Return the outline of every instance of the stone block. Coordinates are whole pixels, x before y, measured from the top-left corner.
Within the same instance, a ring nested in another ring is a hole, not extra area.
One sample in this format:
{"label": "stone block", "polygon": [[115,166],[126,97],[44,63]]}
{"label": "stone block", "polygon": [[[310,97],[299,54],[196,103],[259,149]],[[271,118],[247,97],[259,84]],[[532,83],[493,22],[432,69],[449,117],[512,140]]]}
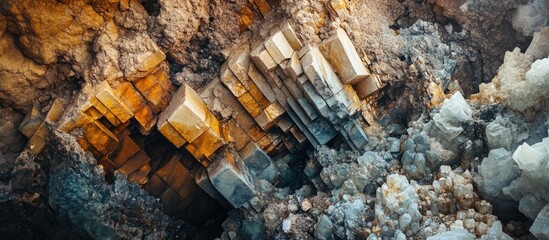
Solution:
{"label": "stone block", "polygon": [[81,111],[74,111],[74,115],[70,116],[67,116],[65,121],[60,125],[59,130],[63,132],[69,133],[72,131],[76,128],[82,127],[87,125],[93,122],[94,120],[83,112]]}
{"label": "stone block", "polygon": [[149,101],[149,103],[153,105],[151,108],[152,109],[154,113],[159,113],[163,111],[168,105],[172,97],[170,93],[166,90],[159,84],[155,84],[155,85],[148,89],[144,92],[142,92],[143,96]]}
{"label": "stone block", "polygon": [[84,134],[85,139],[96,149],[103,154],[107,154],[112,151],[117,144],[118,140],[116,136],[107,128],[103,124],[98,121],[95,121],[90,124],[83,126]]}
{"label": "stone block", "polygon": [[270,117],[266,110],[263,110],[258,116],[254,118],[255,122],[260,126],[262,130],[266,131],[273,127],[275,123]]}
{"label": "stone block", "polygon": [[272,103],[276,100],[276,98],[275,94],[271,88],[271,86],[267,81],[265,78],[259,71],[255,65],[251,64],[248,70],[248,75],[253,82],[256,86],[261,92],[268,101]]}
{"label": "stone block", "polygon": [[139,152],[140,148],[128,135],[127,135],[120,139],[118,146],[109,154],[109,159],[117,166],[121,166],[129,159],[138,152]]}
{"label": "stone block", "polygon": [[250,93],[246,93],[237,98],[239,99],[238,100],[244,108],[251,116],[255,118],[256,117],[260,114],[262,110],[258,103],[256,102]]}
{"label": "stone block", "polygon": [[289,133],[288,132],[294,125],[294,124],[290,117],[286,115],[283,116],[282,115],[276,123],[279,128],[285,133]]}
{"label": "stone block", "polygon": [[264,169],[258,175],[257,173],[257,178],[261,179],[266,180],[272,183],[275,183],[280,176],[280,173],[278,168],[272,162]]}
{"label": "stone block", "polygon": [[239,14],[240,21],[239,19],[240,31],[242,32],[250,28],[253,22],[255,15],[252,9],[251,10],[248,6],[244,6],[240,9]]}
{"label": "stone block", "polygon": [[154,52],[149,54],[143,58],[141,62],[139,62],[137,66],[137,70],[142,73],[148,73],[161,63],[166,59],[166,55],[160,50],[158,50]]}
{"label": "stone block", "polygon": [[290,131],[292,135],[298,142],[301,145],[305,143],[307,139],[306,137],[297,126],[293,126],[295,127],[290,128]]}
{"label": "stone block", "polygon": [[302,90],[298,87],[298,84],[297,84],[289,78],[288,77],[285,81],[284,79],[284,84],[286,88],[290,94],[291,95],[287,97],[291,97],[295,99],[296,100],[300,98],[304,97]]}
{"label": "stone block", "polygon": [[80,138],[76,140],[77,142],[81,147],[84,151],[89,152],[97,159],[101,159],[103,156],[103,154],[96,149],[84,138]]}
{"label": "stone block", "polygon": [[273,70],[277,67],[277,64],[273,58],[267,50],[263,44],[254,49],[250,52],[250,56],[253,62],[261,72],[265,73],[269,72]]}
{"label": "stone block", "polygon": [[256,142],[256,143],[260,148],[265,150],[266,149],[270,146],[268,145],[272,145],[272,143],[267,136],[262,137],[259,141]]}
{"label": "stone block", "polygon": [[[288,74],[287,76],[283,69],[280,67],[277,67],[274,72],[279,78],[282,82],[285,79],[289,78]],[[282,66],[282,65],[284,62],[279,65]]]}
{"label": "stone block", "polygon": [[209,195],[213,198],[225,208],[228,209],[232,208],[232,206],[223,196],[213,185],[210,180],[208,176],[206,168],[199,168],[194,175],[194,179],[197,185]]}
{"label": "stone block", "polygon": [[347,8],[348,6],[346,1],[344,0],[331,0],[327,2],[326,1],[327,8],[331,15],[335,17],[342,17],[344,14],[348,12]]}
{"label": "stone block", "polygon": [[300,60],[299,62],[299,57],[297,52],[293,52],[291,59],[285,60],[281,65],[281,67],[285,74],[291,78],[292,80],[296,81],[298,77],[302,74],[303,74],[303,70],[301,64]]}
{"label": "stone block", "polygon": [[262,92],[254,82],[250,82],[249,87],[249,92],[254,99],[259,105],[261,109],[268,107],[271,103],[263,94]]}
{"label": "stone block", "polygon": [[239,97],[246,93],[246,89],[245,87],[236,76],[229,67],[229,65],[227,64],[223,64],[220,70],[220,75],[222,83],[224,84],[235,97]]}
{"label": "stone block", "polygon": [[50,130],[49,126],[47,123],[43,122],[42,123],[38,128],[35,133],[31,136],[27,144],[28,145],[30,150],[33,154],[35,156],[37,156],[43,149],[46,145],[46,141],[48,137]]}
{"label": "stone block", "polygon": [[61,98],[58,98],[54,100],[50,108],[50,109],[46,115],[46,121],[50,122],[48,123],[53,123],[59,121],[59,120],[63,114],[66,109],[65,108],[66,101],[65,100]]}
{"label": "stone block", "polygon": [[370,73],[363,64],[361,59],[352,42],[343,28],[338,28],[335,34],[331,36],[320,44],[320,49],[322,53],[328,61],[334,68],[338,74],[342,83],[345,84],[355,84],[365,79]]}
{"label": "stone block", "polygon": [[106,173],[112,172],[116,167],[114,163],[108,158],[106,157],[102,157],[99,161],[98,159],[98,164],[103,170]]}
{"label": "stone block", "polygon": [[142,134],[144,135],[148,135],[156,123],[158,118],[157,117],[153,112],[150,107],[146,105],[135,113],[134,117],[137,121],[139,125],[139,129]]}
{"label": "stone block", "polygon": [[323,97],[319,95],[314,87],[311,83],[312,82],[306,82],[303,86],[304,90],[304,94],[306,98],[317,111],[323,116],[328,116],[330,111],[330,110],[326,102]]}
{"label": "stone block", "polygon": [[549,204],[546,204],[544,208],[540,211],[530,229],[530,231],[536,238],[541,239],[549,239]]}
{"label": "stone block", "polygon": [[267,2],[269,1],[263,0],[250,0],[251,4],[252,2],[253,4],[262,15],[265,16],[271,9],[271,5]]}
{"label": "stone block", "polygon": [[195,91],[189,85],[183,85],[176,93],[166,110],[158,117],[161,119],[167,118],[168,123],[181,134],[181,136],[189,142],[193,141],[205,131],[207,127],[206,118],[207,114],[209,111],[206,106]]}
{"label": "stone block", "polygon": [[108,84],[104,84],[104,86],[95,96],[109,111],[115,115],[117,119],[124,123],[134,116],[133,111],[119,98],[117,94]]}
{"label": "stone block", "polygon": [[327,99],[343,89],[343,86],[341,82],[317,47],[311,47],[310,51],[305,54],[301,59],[302,67],[304,72],[307,76],[309,80],[315,88],[320,95],[325,99]]}
{"label": "stone block", "polygon": [[169,185],[156,174],[153,174],[145,185],[144,187],[147,192],[153,196],[158,197],[169,188]]}
{"label": "stone block", "polygon": [[306,126],[314,137],[315,137],[319,144],[323,145],[327,143],[337,135],[336,131],[332,126],[325,118],[319,117]]}
{"label": "stone block", "polygon": [[250,80],[248,74],[248,69],[250,65],[250,58],[249,53],[250,53],[248,41],[237,46],[233,51],[227,63],[230,69],[236,77],[243,85],[247,89],[249,89],[249,85]]}
{"label": "stone block", "polygon": [[362,81],[361,81],[354,85],[354,88],[358,96],[358,97],[362,99],[367,97],[374,93],[379,89],[379,84],[375,82],[377,81],[376,78],[371,75],[370,74],[367,78]]}
{"label": "stone block", "polygon": [[360,112],[361,110],[361,103],[360,99],[352,86],[348,84],[343,85],[343,89],[350,102],[350,103],[347,107],[347,108],[351,115],[353,115],[357,112]]}
{"label": "stone block", "polygon": [[[295,101],[292,100],[288,102],[291,107],[291,111],[287,111],[288,114],[296,124],[301,131],[311,143],[315,148],[320,145],[316,139],[312,134],[307,127],[307,126],[310,122],[307,118],[305,114]],[[308,122],[305,122],[301,119],[304,119]]]}
{"label": "stone block", "polygon": [[97,120],[103,117],[103,115],[98,109],[93,106],[88,102],[83,108],[84,109],[83,112],[94,120]]}
{"label": "stone block", "polygon": [[156,79],[158,84],[164,89],[168,92],[170,92],[174,91],[174,87],[170,79],[169,72],[166,71],[168,70],[160,69],[153,73],[153,75]]}
{"label": "stone block", "polygon": [[132,82],[135,88],[142,94],[154,86],[158,84],[158,82],[156,78],[153,74],[150,74],[142,78],[136,80]]}
{"label": "stone block", "polygon": [[359,120],[355,119],[355,120],[347,122],[344,126],[344,128],[353,144],[356,146],[359,151],[362,151],[364,147],[368,142],[368,139],[362,127],[362,125],[359,121]]}
{"label": "stone block", "polygon": [[172,157],[169,161],[156,172],[156,174],[172,188],[177,191],[178,191],[185,187],[189,183],[187,182],[193,181],[193,177],[189,170],[181,163],[179,159],[181,159],[182,155],[178,153]]}
{"label": "stone block", "polygon": [[130,183],[133,182],[137,183],[139,185],[143,185],[147,183],[148,181],[148,175],[151,171],[151,167],[150,164],[147,163],[137,170],[128,175],[128,180]]}
{"label": "stone block", "polygon": [[90,98],[90,102],[101,114],[103,116],[114,126],[118,126],[123,123],[111,112],[110,111],[96,96],[94,96]]}
{"label": "stone block", "polygon": [[313,46],[310,44],[309,43],[305,44],[300,50],[299,48],[298,54],[300,60],[304,55],[310,51]]}
{"label": "stone block", "polygon": [[211,114],[209,114],[208,127],[201,135],[187,146],[187,150],[197,159],[210,158],[215,151],[226,143],[223,132],[224,130],[222,124]]}
{"label": "stone block", "polygon": [[277,32],[273,34],[268,38],[266,40],[264,44],[265,47],[276,63],[276,64],[280,64],[284,60],[291,58],[294,51],[290,44],[281,31],[277,31]]}
{"label": "stone block", "polygon": [[33,107],[26,115],[21,124],[19,125],[18,130],[22,133],[28,138],[32,137],[36,131],[40,126],[44,120],[44,119],[39,111],[36,107]]}
{"label": "stone block", "polygon": [[239,153],[247,167],[250,172],[251,173],[257,176],[260,173],[272,163],[270,157],[255,143],[251,142],[243,149]]}
{"label": "stone block", "polygon": [[296,51],[300,50],[303,46],[302,42],[298,39],[297,35],[293,28],[289,23],[288,21],[287,21],[280,25],[280,29],[283,34],[293,49]]}
{"label": "stone block", "polygon": [[158,121],[157,126],[158,129],[161,134],[173,144],[178,148],[182,147],[187,142],[186,140],[168,121],[169,114],[161,114]]}
{"label": "stone block", "polygon": [[244,131],[236,122],[235,120],[232,120],[227,123],[227,130],[230,132],[234,139],[236,149],[239,150],[246,146],[251,140],[250,138]]}
{"label": "stone block", "polygon": [[297,102],[301,108],[308,118],[310,121],[314,120],[318,117],[318,113],[316,111],[315,107],[309,103],[309,101],[304,97],[297,99]]}
{"label": "stone block", "polygon": [[139,169],[146,164],[150,162],[150,159],[148,155],[142,150],[141,150],[135,154],[129,159],[121,166],[118,169],[118,171],[126,176]]}
{"label": "stone block", "polygon": [[[279,76],[276,72],[277,71],[272,71],[270,72],[269,72],[265,75],[269,82],[273,88],[281,88],[283,85],[282,79]],[[275,91],[275,89],[272,90]],[[275,93],[276,95],[276,92]]]}
{"label": "stone block", "polygon": [[217,152],[214,160],[211,165],[207,169],[208,175],[214,187],[230,202],[233,207],[238,208],[252,199],[256,194],[250,174],[239,155],[234,150],[227,148]]}

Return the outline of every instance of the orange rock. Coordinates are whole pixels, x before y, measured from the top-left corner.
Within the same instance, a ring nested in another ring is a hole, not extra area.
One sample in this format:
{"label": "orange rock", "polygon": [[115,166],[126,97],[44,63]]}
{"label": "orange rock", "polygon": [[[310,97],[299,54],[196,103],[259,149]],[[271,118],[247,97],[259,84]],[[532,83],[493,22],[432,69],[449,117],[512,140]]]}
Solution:
{"label": "orange rock", "polygon": [[129,159],[121,166],[118,169],[118,171],[126,176],[139,169],[150,162],[150,158],[148,156],[145,151],[141,150],[138,152]]}
{"label": "orange rock", "polygon": [[[242,20],[242,24],[247,28],[249,28],[252,24],[254,20],[254,14],[252,10],[249,7],[245,6],[240,9],[240,17]],[[241,28],[242,30],[242,27]]]}
{"label": "orange rock", "polygon": [[156,173],[163,180],[172,188],[177,191],[181,190],[182,188],[186,186],[188,182],[193,181],[193,177],[189,170],[178,160],[183,156],[177,153],[168,163],[159,169]]}
{"label": "orange rock", "polygon": [[146,101],[143,97],[132,84],[133,83],[127,82],[123,82],[115,87],[115,90],[117,94],[126,104],[133,112],[137,114],[137,112],[141,109],[146,106]]}
{"label": "orange rock", "polygon": [[238,100],[250,115],[255,118],[256,117],[260,114],[262,110],[258,103],[256,102],[250,93],[246,93],[239,97],[238,96]]}
{"label": "orange rock", "polygon": [[142,94],[152,87],[157,84],[157,80],[154,76],[154,75],[151,74],[136,80],[132,82],[136,89]]}
{"label": "orange rock", "polygon": [[109,157],[116,166],[122,166],[124,163],[138,152],[139,152],[140,148],[129,136],[124,136],[119,143],[117,147],[114,151],[109,154]]}
{"label": "orange rock", "polygon": [[165,115],[161,115],[157,124],[157,125],[159,132],[178,148],[182,147],[187,141],[181,135],[167,120],[168,115],[167,114]]}
{"label": "orange rock", "polygon": [[168,106],[169,102],[171,99],[171,94],[163,88],[160,84],[156,84],[144,92],[142,92],[146,99],[152,104],[153,104],[156,109],[158,109],[157,113],[162,111]]}
{"label": "orange rock", "polygon": [[257,144],[259,147],[260,148],[266,150],[264,149],[268,148],[268,146],[272,144],[272,143],[267,136],[265,136],[262,138],[258,141],[257,140]]}
{"label": "orange rock", "polygon": [[235,97],[239,97],[246,93],[246,89],[245,87],[236,76],[229,67],[229,65],[227,64],[223,64],[220,71],[220,75],[222,83],[224,84]]}
{"label": "orange rock", "polygon": [[84,138],[78,138],[77,141],[83,150],[89,152],[97,159],[101,159],[104,155],[102,154],[94,147]]}
{"label": "orange rock", "polygon": [[231,132],[234,138],[235,142],[235,149],[240,150],[248,144],[251,140],[249,136],[245,133],[243,129],[241,129],[238,125],[235,120],[230,120],[227,125],[227,129]]}
{"label": "orange rock", "polygon": [[225,144],[226,144],[221,132],[221,124],[214,117],[215,121],[212,121],[210,127],[200,136],[196,140],[192,142],[187,146],[187,150],[197,159],[208,158],[219,148]]}
{"label": "orange rock", "polygon": [[59,128],[60,131],[68,133],[75,129],[76,128],[86,126],[90,124],[95,120],[91,118],[84,113],[80,111],[76,111],[74,116],[68,117],[68,119],[64,122],[63,122]]}
{"label": "orange rock", "polygon": [[154,73],[153,74],[159,84],[168,92],[172,92],[174,89],[174,88],[170,79],[169,73],[165,73],[167,72],[163,69],[160,69]]}
{"label": "orange rock", "polygon": [[148,135],[148,134],[152,129],[156,123],[157,122],[157,118],[154,114],[149,106],[145,105],[143,108],[136,112],[134,117],[137,121],[139,124],[139,128],[140,132],[144,135]]}
{"label": "orange rock", "polygon": [[267,1],[263,0],[250,0],[251,3],[253,3],[260,13],[264,16],[271,10],[271,6]]}
{"label": "orange rock", "polygon": [[106,119],[114,126],[119,126],[122,122],[111,112],[109,110],[97,97],[94,96],[90,98],[90,102]]}
{"label": "orange rock", "polygon": [[149,73],[153,70],[161,63],[166,59],[166,56],[162,51],[158,50],[157,51],[151,54],[150,54],[146,57],[138,64],[137,69],[140,74],[144,74]]}
{"label": "orange rock", "polygon": [[93,146],[100,152],[103,154],[107,154],[114,149],[117,144],[118,140],[114,134],[107,128],[103,124],[98,121],[96,121],[83,127],[84,131],[84,136],[89,143]]}
{"label": "orange rock", "polygon": [[300,144],[304,144],[307,140],[306,136],[295,126],[290,129],[290,130],[293,136],[299,143]]}
{"label": "orange rock", "polygon": [[254,82],[250,82],[249,87],[249,92],[252,96],[262,109],[268,107],[271,103],[263,94],[262,92]]}
{"label": "orange rock", "polygon": [[151,170],[151,166],[147,163],[140,168],[129,175],[128,176],[128,181],[130,182],[134,182],[140,185],[143,185],[147,183],[148,181],[148,174],[149,174]]}
{"label": "orange rock", "polygon": [[[122,123],[127,122],[134,115],[132,111],[118,96],[115,92],[108,84],[104,84],[104,87],[94,96],[115,116]],[[105,116],[108,114],[104,114]]]}

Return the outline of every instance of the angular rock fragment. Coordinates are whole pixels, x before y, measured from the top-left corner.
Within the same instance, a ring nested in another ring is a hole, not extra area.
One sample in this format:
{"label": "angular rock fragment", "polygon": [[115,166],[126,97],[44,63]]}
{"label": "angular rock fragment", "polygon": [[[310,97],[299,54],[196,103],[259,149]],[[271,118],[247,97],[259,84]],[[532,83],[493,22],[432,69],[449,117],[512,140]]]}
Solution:
{"label": "angular rock fragment", "polygon": [[362,61],[355,48],[352,42],[343,28],[338,28],[335,34],[322,42],[319,47],[321,52],[327,60],[334,68],[343,84],[355,84],[366,79],[366,78],[370,73],[362,63]]}
{"label": "angular rock fragment", "polygon": [[327,99],[343,89],[343,86],[341,82],[317,47],[311,47],[309,51],[301,58],[301,62],[303,70],[312,84],[320,95],[325,99]]}
{"label": "angular rock fragment", "polygon": [[143,150],[140,150],[139,152],[134,155],[129,159],[121,166],[118,169],[119,172],[127,176],[133,172],[137,170],[146,164],[150,162],[151,159],[149,157]]}
{"label": "angular rock fragment", "polygon": [[256,86],[270,103],[276,101],[276,96],[272,89],[271,90],[271,85],[269,84],[265,78],[259,71],[256,67],[255,65],[250,65],[249,69],[248,70],[248,75]]}
{"label": "angular rock fragment", "polygon": [[268,38],[266,39],[264,44],[265,48],[272,57],[274,61],[278,64],[287,59],[291,58],[294,51],[290,44],[281,31],[277,31]]}
{"label": "angular rock fragment", "polygon": [[116,116],[117,119],[124,123],[134,116],[134,114],[130,108],[120,99],[116,93],[108,84],[104,84],[99,92],[95,95],[100,102],[112,113]]}
{"label": "angular rock fragment", "polygon": [[212,163],[207,169],[211,181],[215,188],[231,203],[233,207],[237,208],[249,201],[255,196],[255,191],[248,171],[243,161],[235,151],[230,149],[223,149],[217,152]]}
{"label": "angular rock fragment", "polygon": [[297,36],[297,35],[293,28],[288,21],[287,21],[280,25],[280,30],[289,43],[292,48],[296,51],[297,51],[303,47],[303,45],[302,43]]}
{"label": "angular rock fragment", "polygon": [[206,168],[199,168],[199,169],[194,175],[194,179],[197,185],[209,195],[222,205],[227,209],[233,208],[232,207],[232,206],[219,192],[212,184],[207,174],[207,172]]}
{"label": "angular rock fragment", "polygon": [[44,119],[41,115],[41,114],[36,107],[33,107],[26,115],[21,124],[19,125],[18,130],[22,133],[28,138],[32,137],[36,131],[40,126],[42,123]]}
{"label": "angular rock fragment", "polygon": [[261,45],[257,47],[250,52],[250,56],[253,62],[258,69],[265,73],[269,72],[273,70],[277,67],[277,63],[270,54],[267,50],[263,44],[261,44]]}
{"label": "angular rock fragment", "polygon": [[221,68],[220,73],[221,80],[222,82],[230,91],[235,97],[239,97],[246,93],[246,89],[244,86],[231,70],[228,64],[224,64]]}
{"label": "angular rock fragment", "polygon": [[195,91],[189,85],[183,85],[178,90],[174,96],[167,109],[160,115],[159,119],[167,119],[167,122],[189,142],[193,141],[201,135],[206,130],[207,126],[206,118],[207,116],[208,110],[203,102]]}

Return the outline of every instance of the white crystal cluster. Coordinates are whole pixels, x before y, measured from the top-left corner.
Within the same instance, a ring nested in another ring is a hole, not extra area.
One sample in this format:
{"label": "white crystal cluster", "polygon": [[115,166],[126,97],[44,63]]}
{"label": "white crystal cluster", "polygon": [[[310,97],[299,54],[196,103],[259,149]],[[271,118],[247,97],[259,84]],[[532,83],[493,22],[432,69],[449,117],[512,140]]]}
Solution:
{"label": "white crystal cluster", "polygon": [[548,98],[547,91],[549,91],[549,58],[545,58],[534,61],[533,55],[521,53],[517,47],[514,51],[506,53],[503,65],[499,69],[497,75],[491,83],[479,85],[481,96],[491,102],[500,102],[505,106],[517,111],[524,111],[528,109],[541,109],[545,107],[545,103]]}
{"label": "white crystal cluster", "polygon": [[521,32],[525,35],[531,36],[535,32],[541,28],[545,26],[549,25],[549,1],[545,0],[531,0],[526,4],[519,6],[517,10],[513,16],[512,21],[513,26],[517,31]]}

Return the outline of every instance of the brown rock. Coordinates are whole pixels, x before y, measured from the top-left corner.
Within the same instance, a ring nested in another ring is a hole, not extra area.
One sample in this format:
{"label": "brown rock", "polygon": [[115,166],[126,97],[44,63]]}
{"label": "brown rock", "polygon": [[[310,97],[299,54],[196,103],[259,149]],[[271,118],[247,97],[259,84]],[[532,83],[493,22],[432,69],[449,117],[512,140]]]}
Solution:
{"label": "brown rock", "polygon": [[83,126],[84,132],[84,136],[89,143],[100,152],[103,154],[108,154],[117,144],[118,140],[116,136],[107,128],[103,124],[98,121],[95,121],[90,124]]}
{"label": "brown rock", "polygon": [[174,89],[174,87],[171,82],[170,79],[169,73],[165,72],[167,71],[163,69],[159,69],[159,70],[153,73],[153,74],[156,79],[158,84],[159,84],[168,92],[172,92]]}
{"label": "brown rock", "polygon": [[145,185],[144,187],[146,191],[153,196],[158,197],[169,188],[169,185],[156,174],[153,174]]}
{"label": "brown rock", "polygon": [[150,162],[150,159],[146,152],[142,150],[138,152],[125,162],[119,169],[118,167],[118,171],[126,176],[139,169]]}
{"label": "brown rock", "polygon": [[168,105],[172,97],[170,93],[163,88],[160,84],[156,84],[142,93],[149,102],[149,103],[153,105],[154,107],[152,108],[153,112],[158,113],[164,110]]}
{"label": "brown rock", "polygon": [[166,182],[170,187],[177,191],[178,191],[185,187],[190,181],[194,181],[192,175],[189,171],[179,160],[183,155],[176,154],[170,161],[156,172],[160,178]]}
{"label": "brown rock", "polygon": [[151,166],[147,163],[140,168],[129,175],[128,176],[128,181],[130,182],[134,182],[140,185],[143,185],[147,183],[148,181],[148,174],[149,174],[151,170]]}
{"label": "brown rock", "polygon": [[128,121],[134,115],[131,109],[120,99],[112,88],[108,84],[104,84],[104,86],[95,96],[109,111],[115,115],[117,119],[124,123]]}
{"label": "brown rock", "polygon": [[296,51],[300,50],[303,46],[303,45],[299,39],[298,38],[294,30],[287,20],[286,22],[280,25],[280,29],[285,37],[288,41],[292,48]]}
{"label": "brown rock", "polygon": [[259,105],[261,108],[265,108],[271,104],[271,102],[264,96],[262,92],[254,82],[251,82],[249,85],[249,92],[254,99]]}
{"label": "brown rock", "polygon": [[19,125],[18,130],[22,133],[28,138],[32,137],[34,134],[38,129],[44,120],[39,111],[36,107],[33,107],[26,115],[21,124]]}
{"label": "brown rock", "polygon": [[170,117],[166,114],[161,114],[159,119],[157,125],[159,132],[178,148],[182,147],[187,141],[181,135],[173,126],[169,123],[167,118]]}
{"label": "brown rock", "polygon": [[231,132],[233,137],[234,137],[235,143],[235,147],[238,151],[239,150],[246,146],[251,140],[249,136],[245,133],[243,129],[239,127],[235,120],[230,120],[227,125],[227,129]]}
{"label": "brown rock", "polygon": [[373,78],[371,74],[370,76],[354,85],[354,88],[359,98],[361,99],[365,98],[374,93],[379,89],[378,84],[376,84],[375,78]]}
{"label": "brown rock", "polygon": [[117,166],[122,166],[124,163],[138,152],[139,152],[140,148],[128,135],[127,135],[122,138],[117,147],[114,151],[109,154],[109,159]]}
{"label": "brown rock", "polygon": [[157,119],[157,117],[153,112],[149,106],[145,105],[145,106],[136,112],[134,117],[137,121],[139,124],[139,129],[142,134],[147,135],[152,129],[156,123]]}
{"label": "brown rock", "polygon": [[255,65],[251,64],[248,70],[248,75],[256,86],[267,99],[271,103],[277,100],[275,94],[271,88],[271,86],[267,81],[265,78],[259,71]]}
{"label": "brown rock", "polygon": [[256,117],[260,114],[262,110],[258,103],[256,102],[250,93],[246,93],[239,97],[238,96],[238,100],[244,108],[252,117]]}
{"label": "brown rock", "polygon": [[226,86],[235,97],[239,97],[246,93],[246,89],[235,75],[230,68],[228,64],[223,64],[220,71],[222,83]]}
{"label": "brown rock", "polygon": [[42,151],[46,144],[46,140],[47,140],[50,129],[48,124],[44,122],[42,122],[42,123],[31,137],[27,143],[31,152],[36,156]]}
{"label": "brown rock", "polygon": [[222,131],[223,125],[217,120],[213,114],[209,113],[208,116],[208,127],[205,132],[200,135],[196,140],[192,142],[187,146],[187,150],[197,159],[208,158],[220,147],[226,143]]}
{"label": "brown rock", "polygon": [[56,98],[58,99],[55,99],[50,108],[50,109],[46,115],[46,120],[50,123],[58,122],[64,112],[65,110],[65,106],[66,102],[65,100],[61,98]]}
{"label": "brown rock", "polygon": [[109,110],[96,96],[94,96],[90,98],[90,103],[114,126],[118,126],[123,123],[111,112]]}
{"label": "brown rock", "polygon": [[132,83],[128,82],[122,82],[122,83],[118,85],[114,88],[116,93],[129,108],[135,113],[136,113],[141,109],[146,106],[146,101],[133,85]]}

